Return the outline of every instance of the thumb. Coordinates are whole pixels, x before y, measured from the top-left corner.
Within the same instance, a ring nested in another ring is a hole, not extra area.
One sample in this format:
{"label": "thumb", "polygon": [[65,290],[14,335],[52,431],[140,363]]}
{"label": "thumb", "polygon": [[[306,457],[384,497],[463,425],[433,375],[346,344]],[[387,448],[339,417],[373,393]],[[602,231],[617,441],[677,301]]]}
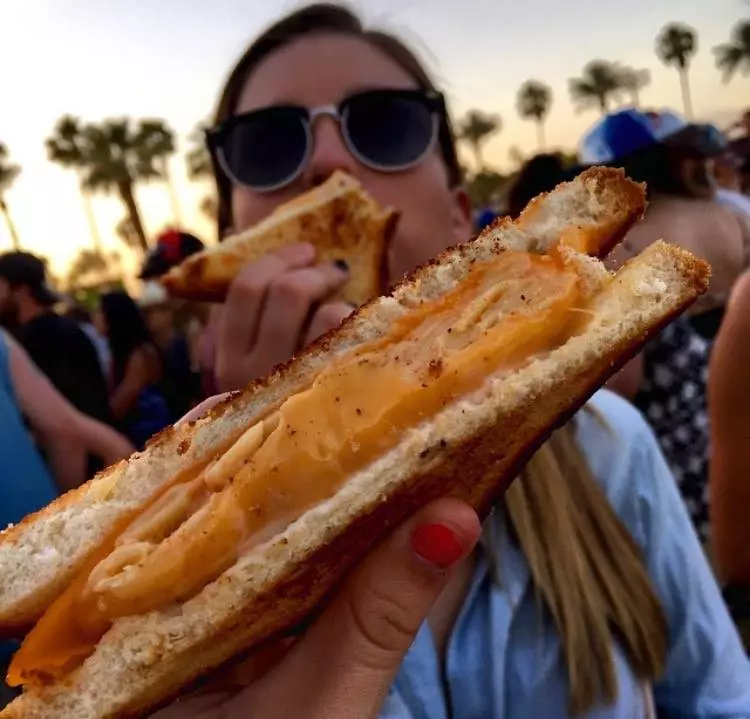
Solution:
{"label": "thumb", "polygon": [[471,552],[478,539],[481,529],[476,513],[468,506],[456,500],[443,499],[430,504],[398,529],[360,565],[292,653],[281,670],[301,692],[307,716],[317,716],[315,710],[323,711],[322,716],[355,718],[376,716],[402,660],[432,605],[447,583],[455,566]]}

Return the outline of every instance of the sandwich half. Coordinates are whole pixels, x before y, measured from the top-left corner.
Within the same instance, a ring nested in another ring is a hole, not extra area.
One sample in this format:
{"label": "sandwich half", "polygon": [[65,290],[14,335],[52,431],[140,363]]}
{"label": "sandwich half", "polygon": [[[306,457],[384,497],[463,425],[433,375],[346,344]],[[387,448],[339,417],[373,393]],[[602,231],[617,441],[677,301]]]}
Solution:
{"label": "sandwich half", "polygon": [[221,242],[187,258],[160,279],[170,295],[193,300],[223,301],[230,285],[244,266],[283,246],[306,241],[315,247],[317,263],[345,262],[348,269],[349,279],[333,298],[358,306],[380,294],[384,290],[385,266],[388,242],[395,227],[397,212],[380,207],[355,179],[338,170],[324,183],[280,206],[263,221],[244,232],[227,238]]}
{"label": "sandwich half", "polygon": [[532,202],[517,222],[499,221],[472,242],[448,251],[385,295],[365,305],[338,328],[263,380],[254,383],[196,421],[161,432],[149,446],[0,536],[0,623],[8,632],[33,625],[11,666],[8,681],[25,689],[0,718],[84,719],[142,715],[241,653],[294,629],[314,615],[335,583],[389,530],[431,499],[453,495],[485,514],[553,429],[563,423],[653,334],[692,303],[708,287],[709,267],[685,251],[658,241],[613,275],[596,258],[620,239],[645,210],[645,190],[616,170],[595,168]]}

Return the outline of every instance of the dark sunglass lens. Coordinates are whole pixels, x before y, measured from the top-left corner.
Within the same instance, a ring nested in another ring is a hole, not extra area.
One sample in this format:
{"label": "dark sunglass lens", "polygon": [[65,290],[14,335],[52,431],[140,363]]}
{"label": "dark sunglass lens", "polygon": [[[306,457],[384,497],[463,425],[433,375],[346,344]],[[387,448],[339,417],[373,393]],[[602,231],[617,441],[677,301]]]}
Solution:
{"label": "dark sunglass lens", "polygon": [[378,166],[397,169],[417,161],[429,146],[433,138],[434,126],[433,116],[425,98],[385,92],[365,94],[352,98],[347,105],[345,112],[346,130],[353,148],[366,160]]}
{"label": "dark sunglass lens", "polygon": [[230,172],[238,182],[251,188],[263,189],[280,185],[293,177],[303,161],[307,150],[307,135],[305,121],[302,113],[292,108],[272,108],[254,113],[238,120],[225,135],[222,145],[224,160]]}

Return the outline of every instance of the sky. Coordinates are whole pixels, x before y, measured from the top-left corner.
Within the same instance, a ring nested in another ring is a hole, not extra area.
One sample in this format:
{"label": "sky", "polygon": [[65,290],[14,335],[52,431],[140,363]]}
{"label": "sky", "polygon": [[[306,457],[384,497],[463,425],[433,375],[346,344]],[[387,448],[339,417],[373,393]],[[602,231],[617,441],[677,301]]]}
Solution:
{"label": "sky", "polygon": [[[198,207],[209,186],[187,180],[184,158],[189,131],[211,114],[224,77],[248,42],[267,24],[301,3],[285,0],[13,0],[0,1],[0,138],[23,171],[5,197],[24,248],[47,257],[54,273],[63,274],[76,254],[93,243],[74,173],[47,161],[44,142],[60,116],[69,113],[91,122],[110,117],[163,117],[178,132],[179,150],[170,163],[183,226],[210,241],[213,229]],[[667,22],[683,21],[697,29],[699,48],[690,73],[695,116],[727,124],[750,99],[750,77],[738,77],[726,86],[715,67],[711,47],[728,40],[733,23],[750,15],[748,0],[391,0],[355,0],[348,4],[361,12],[367,22],[396,32],[418,50],[446,94],[455,117],[474,107],[501,115],[503,129],[486,144],[486,162],[507,169],[511,147],[530,155],[536,148],[536,128],[518,117],[515,107],[517,89],[528,78],[540,79],[553,89],[553,103],[547,124],[548,144],[571,149],[597,117],[595,110],[576,114],[568,96],[568,83],[590,59],[600,58],[651,70],[652,84],[641,94],[644,106],[681,108],[678,73],[661,65],[653,52],[656,34]],[[118,253],[126,270],[134,267],[138,257],[121,243],[113,229],[125,213],[117,197],[96,196],[92,206],[105,250]],[[148,232],[155,233],[174,222],[168,192],[162,183],[139,187],[137,197]],[[10,247],[10,235],[0,217],[0,252]]]}

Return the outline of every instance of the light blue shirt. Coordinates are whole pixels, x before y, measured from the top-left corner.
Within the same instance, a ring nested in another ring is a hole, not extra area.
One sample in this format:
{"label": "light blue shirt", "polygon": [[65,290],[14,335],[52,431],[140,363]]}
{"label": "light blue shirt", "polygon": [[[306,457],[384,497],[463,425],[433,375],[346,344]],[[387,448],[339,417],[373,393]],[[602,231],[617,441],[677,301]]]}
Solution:
{"label": "light blue shirt", "polygon": [[[579,442],[593,472],[619,516],[644,552],[645,563],[669,621],[669,652],[665,676],[652,688],[659,717],[750,717],[750,667],[668,467],[647,424],[630,404],[603,390],[591,400],[597,413],[581,412],[577,417]],[[556,719],[568,716],[566,671],[554,626],[540,618],[525,558],[509,539],[500,512],[490,520],[497,522],[500,582],[492,581],[486,561],[481,558],[447,645],[445,681],[441,680],[439,662],[428,625],[423,625],[405,659],[383,707],[380,719]],[[615,649],[619,694],[614,706],[600,706],[584,716],[599,719],[633,719],[647,716],[644,689],[632,673],[622,653]]]}

